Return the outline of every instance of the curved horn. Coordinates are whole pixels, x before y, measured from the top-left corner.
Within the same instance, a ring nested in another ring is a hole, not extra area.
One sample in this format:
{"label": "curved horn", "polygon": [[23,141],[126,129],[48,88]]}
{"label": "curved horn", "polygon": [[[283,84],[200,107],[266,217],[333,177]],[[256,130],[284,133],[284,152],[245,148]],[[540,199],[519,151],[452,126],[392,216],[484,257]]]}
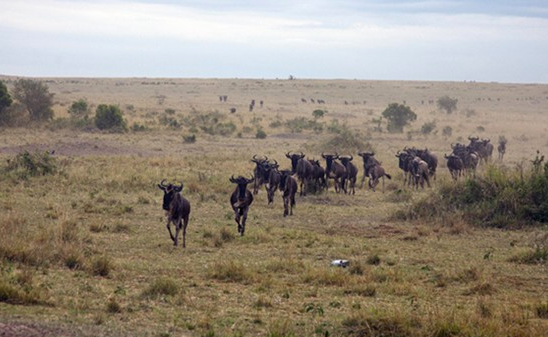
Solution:
{"label": "curved horn", "polygon": [[321,155],[323,159],[324,158],[325,160],[326,157],[322,151]]}
{"label": "curved horn", "polygon": [[273,165],[277,166],[278,164],[277,160],[274,160]]}
{"label": "curved horn", "polygon": [[447,160],[448,157],[446,153],[444,153],[444,158],[446,158]]}
{"label": "curved horn", "polygon": [[351,155],[349,155],[349,159],[347,160],[352,161],[353,160],[353,156]]}
{"label": "curved horn", "polygon": [[180,186],[174,186],[174,190],[177,192],[181,192],[183,188],[183,183],[181,180]]}
{"label": "curved horn", "polygon": [[233,175],[229,178],[230,182],[234,183],[238,183],[235,181],[234,175]]}
{"label": "curved horn", "polygon": [[305,157],[305,154],[302,152],[300,152],[300,157],[303,158]]}
{"label": "curved horn", "polygon": [[290,152],[292,151],[290,151],[286,153],[286,157],[288,158],[291,158]]}
{"label": "curved horn", "polygon": [[162,179],[162,180],[158,185],[159,188],[165,191],[165,190],[167,187],[168,186],[164,184],[164,183],[166,179]]}

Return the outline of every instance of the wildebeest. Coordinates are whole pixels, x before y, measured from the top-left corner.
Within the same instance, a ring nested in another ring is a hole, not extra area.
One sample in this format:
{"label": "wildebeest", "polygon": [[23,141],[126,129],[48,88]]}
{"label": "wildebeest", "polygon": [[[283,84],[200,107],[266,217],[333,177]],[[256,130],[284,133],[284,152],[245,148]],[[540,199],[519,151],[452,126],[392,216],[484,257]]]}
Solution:
{"label": "wildebeest", "polygon": [[235,189],[230,198],[231,207],[232,207],[235,214],[235,220],[238,226],[238,232],[243,237],[245,230],[245,225],[249,208],[253,201],[253,194],[247,189],[247,185],[253,181],[253,179],[248,179],[242,176],[235,178],[232,176],[229,181],[237,185]]}
{"label": "wildebeest", "polygon": [[264,156],[264,158],[260,158],[255,154],[250,161],[256,164],[254,171],[254,175],[253,194],[257,194],[259,190],[260,186],[264,184],[268,178],[268,174],[267,170],[269,166],[268,157]]}
{"label": "wildebeest", "polygon": [[391,180],[391,175],[387,174],[379,161],[374,158],[374,152],[361,152],[357,153],[362,157],[364,164],[364,176],[362,179],[362,185],[366,175],[369,177],[368,186],[374,191],[380,180],[382,177],[382,190],[384,193],[384,176]]}
{"label": "wildebeest", "polygon": [[279,171],[278,170],[278,165],[276,161],[273,161],[276,163],[270,163],[269,174],[267,181],[265,185],[267,193],[268,204],[271,204],[273,202],[276,189],[278,189],[280,183],[281,175]]}
{"label": "wildebeest", "polygon": [[311,159],[308,161],[312,164],[313,168],[312,178],[314,185],[315,192],[322,190],[322,189],[327,187],[326,179],[325,170],[320,164],[319,160]]}
{"label": "wildebeest", "polygon": [[430,175],[428,165],[424,160],[417,156],[412,160],[412,165],[413,185],[415,189],[419,187],[424,188],[424,182],[426,182],[428,187],[430,187],[429,178]]}
{"label": "wildebeest", "polygon": [[[166,185],[164,184],[165,180],[164,178],[157,186],[164,192],[162,208],[166,211],[167,217],[167,222],[166,226],[173,241],[176,247],[178,244],[178,236],[180,231],[183,230],[183,248],[186,248],[186,229],[188,224],[191,208],[190,203],[186,198],[182,197],[181,192],[183,188],[183,183],[179,186],[170,184]],[[170,225],[172,222],[175,227],[175,235],[173,235]]]}
{"label": "wildebeest", "polygon": [[428,164],[429,174],[429,175],[435,179],[436,179],[436,171],[438,163],[438,159],[436,155],[433,153],[427,148],[423,150],[421,149],[417,149],[416,151],[416,155],[426,162]]}
{"label": "wildebeest", "polygon": [[345,193],[351,194],[349,193],[355,194],[355,186],[357,178],[358,170],[355,165],[350,161],[354,160],[352,155],[349,156],[339,156],[339,159],[344,167],[345,167],[346,171],[345,183],[348,182],[348,189],[345,185],[344,188]]}
{"label": "wildebeest", "polygon": [[447,160],[447,167],[452,177],[455,182],[460,177],[464,168],[464,164],[461,158],[453,153],[452,152],[449,156],[445,154],[444,156]]}
{"label": "wildebeest", "polygon": [[334,181],[335,190],[338,194],[344,187],[346,175],[346,168],[335,160],[339,157],[337,153],[333,154],[326,154],[322,153],[321,155],[326,161],[326,168],[325,170],[327,182],[326,183],[328,187],[328,179],[333,179]]}
{"label": "wildebeest", "polygon": [[398,151],[396,155],[398,159],[398,165],[400,169],[402,169],[404,176],[404,185],[410,185],[411,183],[411,178],[412,180],[411,174],[413,155],[412,156],[405,148],[403,152]]}
{"label": "wildebeest", "polygon": [[466,146],[462,144],[458,143],[454,145],[452,143],[451,146],[454,154],[461,158],[465,169],[470,172],[475,176],[476,168],[479,162],[480,157],[470,146]]}
{"label": "wildebeest", "polygon": [[499,161],[502,161],[506,150],[506,144],[507,142],[505,138],[501,138],[499,141],[498,148],[497,146],[498,153],[498,157]]}
{"label": "wildebeest", "polygon": [[297,181],[293,177],[290,170],[283,170],[279,172],[281,176],[279,188],[282,193],[284,205],[284,217],[288,215],[293,215],[292,210],[296,203],[295,200],[295,195],[297,191]]}
{"label": "wildebeest", "polygon": [[479,137],[475,137],[469,136],[468,138],[470,141],[469,147],[479,156],[479,162],[487,162],[491,159],[494,146],[490,143],[490,139],[484,139],[480,140]]}
{"label": "wildebeest", "polygon": [[292,167],[291,172],[292,174],[296,174],[298,179],[300,183],[300,196],[306,195],[306,189],[308,185],[312,178],[313,172],[313,166],[309,161],[305,159],[305,155],[301,152],[298,154],[291,154],[289,151],[285,156],[290,159]]}

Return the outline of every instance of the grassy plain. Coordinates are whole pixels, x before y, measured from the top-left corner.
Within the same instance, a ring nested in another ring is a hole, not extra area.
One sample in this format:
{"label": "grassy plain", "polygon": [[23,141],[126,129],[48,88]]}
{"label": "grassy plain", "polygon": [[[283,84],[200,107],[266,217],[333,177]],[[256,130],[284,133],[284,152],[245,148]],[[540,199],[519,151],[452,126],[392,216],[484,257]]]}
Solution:
{"label": "grassy plain", "polygon": [[[481,227],[482,223],[469,224],[458,218],[444,220],[394,221],[390,215],[432,192],[402,190],[403,182],[394,153],[405,146],[428,147],[442,159],[454,141],[466,142],[470,134],[489,138],[495,143],[502,134],[509,140],[503,165],[509,169],[529,166],[537,151],[548,153],[548,85],[524,84],[332,80],[165,79],[44,79],[55,96],[55,116],[68,118],[67,110],[72,102],[82,98],[93,104],[119,104],[129,125],[144,125],[145,131],[114,134],[45,127],[0,129],[0,157],[2,164],[24,150],[54,150],[58,171],[55,175],[23,178],[13,172],[0,175],[0,328],[22,333],[30,328],[49,336],[498,336],[548,336],[548,266],[513,263],[512,258],[546,241],[546,227],[507,231]],[[253,154],[267,155],[287,168],[286,151],[300,151],[318,159],[322,150],[355,154],[359,144],[371,146],[394,179],[387,182],[385,193],[359,189],[355,196],[337,195],[332,189],[326,194],[298,197],[294,216],[285,218],[279,194],[269,207],[262,189],[251,208],[245,237],[238,236],[228,200],[233,187],[227,179],[233,174],[250,175],[253,167],[249,160]],[[155,185],[162,179],[185,181],[183,193],[193,205],[185,250],[171,245],[161,208],[161,192]],[[406,103],[419,117],[402,135],[380,132],[376,121],[389,103]],[[458,111],[449,115],[437,110],[435,101],[444,94],[458,99]],[[433,190],[450,180],[442,161]],[[351,266],[345,269],[329,266],[332,259],[349,259]],[[231,123],[236,126],[233,133],[207,127]],[[435,121],[436,128],[429,134],[420,133],[421,125]],[[327,116],[313,123],[314,109],[327,109]],[[185,143],[183,137],[196,134],[196,143]],[[266,131],[266,139],[255,139],[257,129]],[[253,113],[247,109],[252,98],[257,102]],[[311,98],[325,100],[325,104],[311,103]],[[228,95],[227,102],[219,102],[219,95]],[[441,132],[450,125],[451,136]],[[3,77],[9,88],[13,78]]]}

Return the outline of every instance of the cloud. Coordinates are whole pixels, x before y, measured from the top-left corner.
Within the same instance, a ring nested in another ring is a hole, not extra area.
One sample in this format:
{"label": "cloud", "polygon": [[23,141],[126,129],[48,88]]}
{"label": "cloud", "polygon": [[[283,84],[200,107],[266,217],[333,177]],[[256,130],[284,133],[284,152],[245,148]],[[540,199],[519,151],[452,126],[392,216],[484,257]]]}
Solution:
{"label": "cloud", "polygon": [[[460,67],[483,60],[499,59],[505,54],[510,62],[530,63],[535,55],[548,52],[548,19],[541,13],[548,13],[542,4],[532,0],[522,7],[512,9],[510,0],[478,4],[474,1],[341,0],[269,1],[236,0],[229,2],[218,0],[195,1],[185,0],[164,0],[160,3],[144,0],[93,1],[89,0],[20,0],[4,2],[0,14],[0,33],[6,37],[4,58],[11,64],[0,61],[0,68],[24,69],[16,60],[29,60],[15,54],[44,53],[52,60],[72,58],[62,71],[83,71],[83,66],[78,67],[77,61],[93,55],[93,70],[100,69],[99,62],[131,72],[127,65],[140,66],[139,71],[157,72],[158,66],[146,56],[167,57],[160,67],[165,70],[177,59],[198,73],[206,68],[209,74],[215,72],[215,63],[223,63],[223,74],[233,68],[234,76],[243,76],[239,71],[252,63],[259,74],[261,66],[269,69],[287,69],[291,66],[318,72],[316,77],[331,76],[330,69],[345,76],[358,77],[367,75],[347,75],[366,67],[361,60],[386,68],[417,68],[421,62],[439,66],[439,71],[447,71],[448,64],[459,62]],[[539,6],[543,10],[534,15],[530,14]],[[119,60],[134,57],[133,63]]]}

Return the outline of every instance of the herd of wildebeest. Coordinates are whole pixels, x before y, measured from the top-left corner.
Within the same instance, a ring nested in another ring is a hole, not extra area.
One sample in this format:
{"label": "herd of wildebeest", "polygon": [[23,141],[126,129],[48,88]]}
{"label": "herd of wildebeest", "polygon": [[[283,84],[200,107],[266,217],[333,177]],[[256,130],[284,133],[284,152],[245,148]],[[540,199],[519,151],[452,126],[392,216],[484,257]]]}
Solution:
{"label": "herd of wildebeest", "polygon": [[[261,186],[265,186],[268,202],[272,204],[276,190],[281,191],[284,207],[283,216],[292,215],[298,188],[302,197],[309,192],[316,193],[329,190],[329,180],[333,180],[333,185],[336,193],[354,194],[359,170],[353,162],[354,157],[350,155],[328,154],[322,153],[321,157],[325,160],[325,168],[321,165],[320,160],[306,159],[304,152],[295,153],[287,152],[285,156],[291,161],[291,169],[281,169],[277,161],[264,156],[253,155],[251,161],[255,166],[252,177],[229,177],[230,182],[237,185],[230,197],[230,204],[234,212],[239,234],[244,235],[247,216],[250,207]],[[456,181],[463,175],[475,176],[476,167],[482,162],[487,162],[491,159],[494,147],[490,140],[477,137],[467,137],[471,142],[467,145],[459,143],[451,144],[452,153],[443,157],[447,160],[447,167],[452,177]],[[399,168],[403,171],[404,185],[414,189],[423,188],[425,184],[430,188],[430,179],[436,179],[436,171],[438,164],[438,157],[429,150],[406,147],[396,153]],[[175,246],[178,246],[178,236],[182,229],[183,247],[186,246],[185,238],[191,207],[189,201],[180,194],[184,185],[165,184],[165,178],[157,185],[164,193],[162,206],[167,216],[167,228]],[[375,152],[357,152],[363,161],[363,174],[359,188],[364,186],[365,179],[368,178],[368,187],[374,191],[381,179],[384,193],[384,177],[391,179],[391,175],[386,172],[375,156]],[[506,148],[506,140],[501,140],[498,145],[499,161],[502,161]],[[250,183],[253,187],[253,192],[247,188]],[[175,228],[175,234],[171,230],[171,222]]]}

